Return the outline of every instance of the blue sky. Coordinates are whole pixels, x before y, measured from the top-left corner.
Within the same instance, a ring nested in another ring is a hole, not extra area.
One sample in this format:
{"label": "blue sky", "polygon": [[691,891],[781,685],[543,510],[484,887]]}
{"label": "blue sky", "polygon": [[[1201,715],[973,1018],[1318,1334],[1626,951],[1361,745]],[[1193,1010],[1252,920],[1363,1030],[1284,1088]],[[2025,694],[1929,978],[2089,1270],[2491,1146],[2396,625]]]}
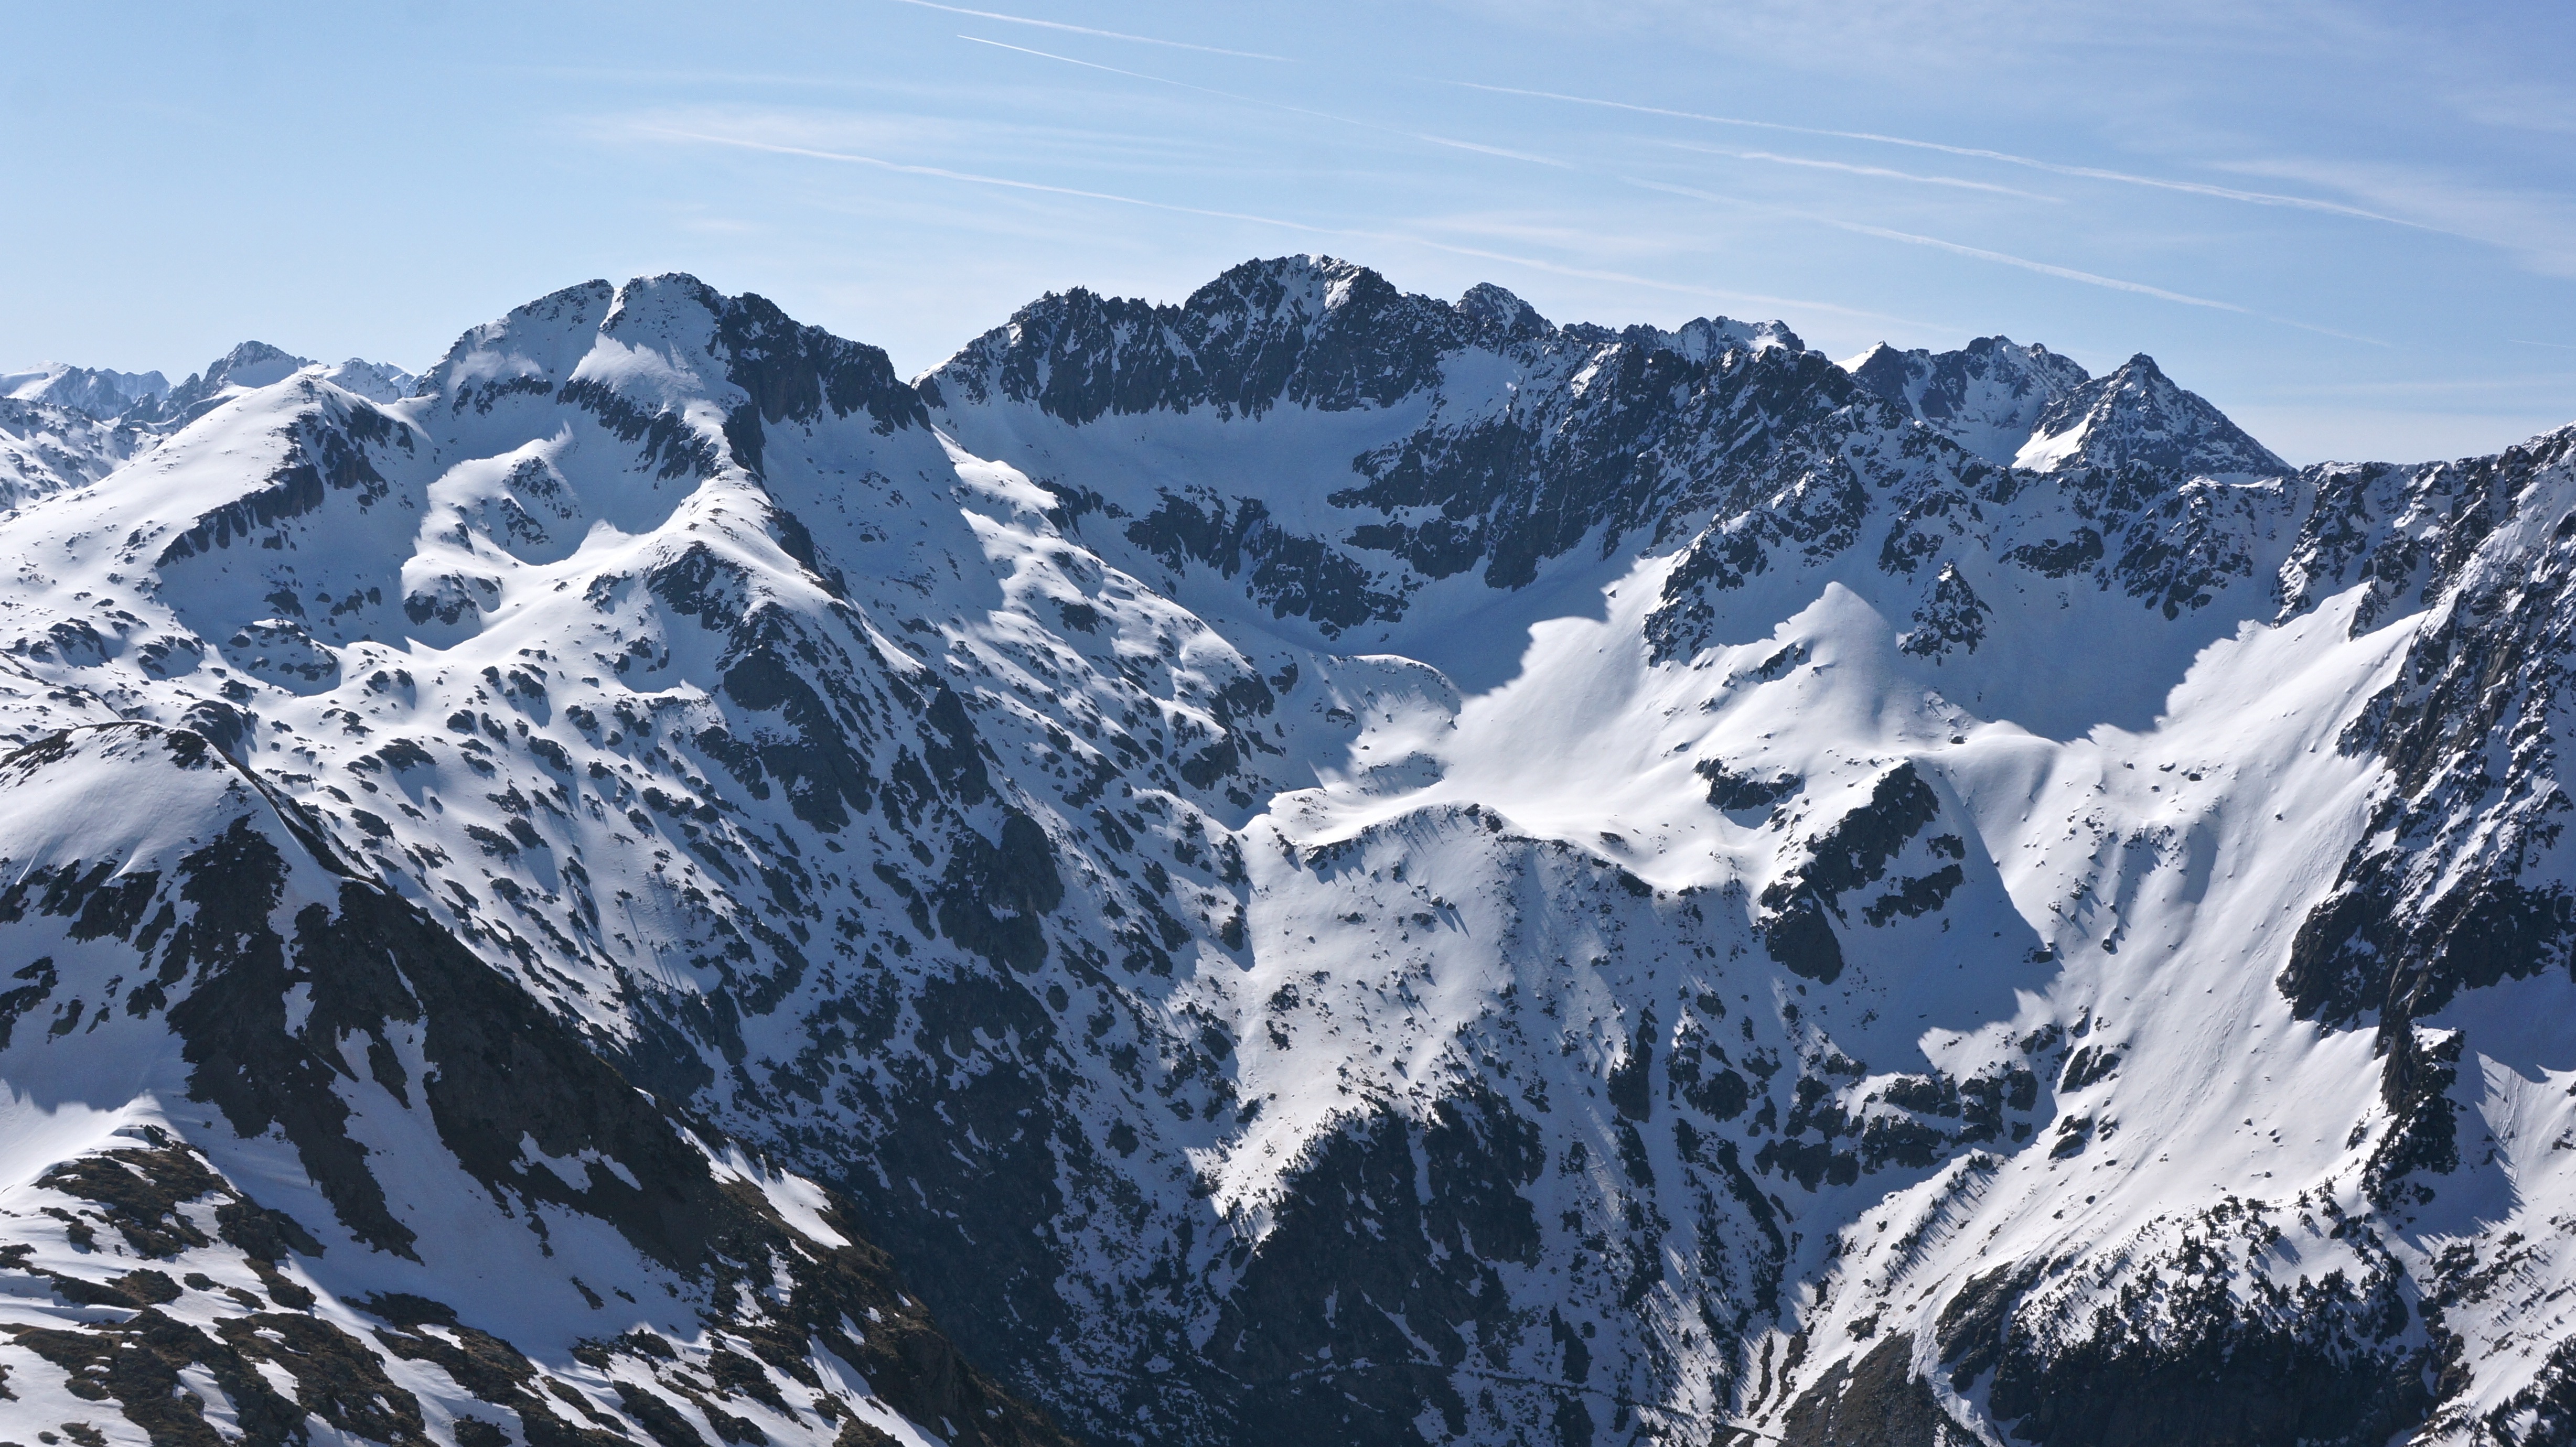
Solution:
{"label": "blue sky", "polygon": [[0,366],[50,359],[182,375],[246,336],[308,354],[426,365],[466,326],[576,280],[684,269],[925,367],[1041,292],[1073,286],[1174,301],[1236,260],[1303,250],[1345,255],[1442,297],[1490,279],[1560,320],[1675,324],[1701,313],[1783,321],[1839,357],[1879,340],[1944,349],[1989,332],[2044,343],[2099,371],[2143,350],[2291,459],[2448,456],[2490,450],[2576,418],[2576,18],[2564,4],[2067,3],[2063,0],[1201,4],[866,0],[835,4],[1,4],[0,125],[11,140],[1,164]]}

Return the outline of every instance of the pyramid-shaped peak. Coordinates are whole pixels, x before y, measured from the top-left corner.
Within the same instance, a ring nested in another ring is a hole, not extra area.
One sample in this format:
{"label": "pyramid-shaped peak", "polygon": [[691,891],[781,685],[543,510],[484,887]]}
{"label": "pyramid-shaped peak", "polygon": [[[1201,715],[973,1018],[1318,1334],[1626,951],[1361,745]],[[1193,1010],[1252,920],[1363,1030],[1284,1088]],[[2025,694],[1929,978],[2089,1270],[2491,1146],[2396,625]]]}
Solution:
{"label": "pyramid-shaped peak", "polygon": [[2138,352],[2110,374],[2063,393],[2050,406],[2014,459],[2017,465],[2045,470],[2136,465],[2203,475],[2287,473],[2290,467],[2205,399],[2175,383],[2148,354]]}
{"label": "pyramid-shaped peak", "polygon": [[250,338],[239,343],[214,362],[209,370],[242,367],[269,361],[294,360],[294,354],[272,344]]}
{"label": "pyramid-shaped peak", "polygon": [[210,364],[201,375],[205,387],[236,386],[255,388],[272,385],[313,362],[272,344],[247,339]]}
{"label": "pyramid-shaped peak", "polygon": [[264,341],[250,340],[240,343],[161,397],[137,407],[135,417],[150,423],[184,425],[212,408],[234,389],[253,390],[273,385],[315,363]]}
{"label": "pyramid-shaped peak", "polygon": [[1911,386],[1929,369],[1931,354],[1924,350],[1900,350],[1881,340],[1863,353],[1839,364],[1868,391],[1899,403],[1909,403]]}
{"label": "pyramid-shaped peak", "polygon": [[1501,286],[1490,283],[1479,283],[1466,291],[1455,305],[1458,313],[1475,329],[1478,339],[1494,343],[1506,343],[1532,339],[1546,334],[1552,327],[1551,323],[1526,301]]}

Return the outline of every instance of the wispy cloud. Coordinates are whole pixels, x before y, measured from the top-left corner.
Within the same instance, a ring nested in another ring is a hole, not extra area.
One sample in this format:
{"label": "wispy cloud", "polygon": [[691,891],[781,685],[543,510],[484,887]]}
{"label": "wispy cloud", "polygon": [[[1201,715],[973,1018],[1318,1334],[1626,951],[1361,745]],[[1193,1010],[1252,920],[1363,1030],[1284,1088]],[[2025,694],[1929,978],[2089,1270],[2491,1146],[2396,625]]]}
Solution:
{"label": "wispy cloud", "polygon": [[770,230],[765,224],[739,218],[717,216],[697,215],[678,218],[672,223],[681,230],[705,235],[756,235]]}
{"label": "wispy cloud", "polygon": [[2385,347],[2388,343],[2254,310],[2244,306],[1938,238],[1662,182],[1623,177],[1634,186],[1721,204],[1739,206],[1793,217],[1848,232],[1937,249],[2061,279],[2187,305],[2242,315],[2344,340]]}
{"label": "wispy cloud", "polygon": [[2491,74],[2482,74],[2453,97],[2453,105],[2467,118],[2490,126],[2547,133],[2576,134],[2576,92],[2565,87],[2503,81]]}
{"label": "wispy cloud", "polygon": [[1554,275],[1628,285],[1678,294],[1792,310],[1827,311],[1840,315],[1922,329],[1931,324],[1830,302],[1756,294],[1660,280],[1631,273],[1578,266],[1492,250],[1435,241],[1417,234],[1392,235],[1350,232],[1354,236],[1398,241],[1456,255],[1496,261]]}
{"label": "wispy cloud", "polygon": [[1399,132],[1426,143],[1561,169],[1575,169],[1570,163],[1541,155],[1425,133],[1413,132]]}
{"label": "wispy cloud", "polygon": [[2564,192],[2506,188],[2463,179],[2454,171],[2380,163],[2286,158],[2232,163],[2229,170],[2329,187],[2412,219],[2405,224],[2497,247],[2515,255],[2526,268],[2548,276],[2576,276],[2576,204]]}
{"label": "wispy cloud", "polygon": [[512,64],[487,67],[492,74],[538,76],[573,80],[642,85],[801,87],[846,90],[869,89],[868,83],[843,76],[826,77],[782,73],[623,67]]}
{"label": "wispy cloud", "polygon": [[973,185],[1099,201],[1198,216],[1255,223],[1320,234],[1343,234],[1279,218],[1155,201],[1113,193],[1034,182],[920,164],[897,162],[867,155],[704,132],[642,125],[633,128],[634,134],[859,166],[893,173],[935,178]]}
{"label": "wispy cloud", "polygon": [[[958,35],[960,40],[1070,65],[1164,85],[1435,145],[1564,169],[1573,169],[1568,163],[1545,156],[1414,131],[1263,98],[1083,60],[970,35]],[[904,0],[906,4],[922,0]]]}
{"label": "wispy cloud", "polygon": [[2267,394],[2286,397],[2383,395],[2409,397],[2418,395],[2456,393],[2485,396],[2540,389],[2564,394],[2576,380],[2576,373],[2554,373],[2503,377],[2434,378],[2419,377],[2379,382],[2343,382],[2270,386],[2264,390]]}
{"label": "wispy cloud", "polygon": [[631,134],[835,163],[968,185],[1055,196],[1273,227],[1305,235],[1393,243],[1508,264],[1540,272],[1716,300],[1824,312],[1921,328],[1924,323],[1826,301],[1771,296],[1679,282],[1440,241],[1412,232],[1336,227],[1253,213],[1186,205],[1115,193],[1022,180],[936,166],[899,162],[857,153],[638,123],[629,129]]}
{"label": "wispy cloud", "polygon": [[[1860,235],[1937,249],[2083,284],[2145,296],[2180,304],[2232,313],[2350,341],[2385,347],[2385,342],[2266,313],[2240,305],[1929,236],[1762,203],[1750,202],[1688,187],[1621,176],[1615,178],[1628,184],[1714,202],[1747,206],[1791,216]],[[1189,90],[1389,134],[1401,135],[1418,141],[1566,169],[1580,169],[1557,159],[1388,126],[1149,74],[971,36],[959,36],[962,40],[1072,65]],[[2069,170],[2076,174],[2093,174],[2081,168],[2061,168],[2053,164],[1925,142],[1915,142],[1863,133],[1823,131],[1771,122],[1731,121],[1724,118],[1539,92],[1515,91],[1500,87],[1475,85],[1471,88],[1561,100],[1779,130],[1840,137],[1884,141],[1961,154],[2019,161],[2048,170]],[[1885,169],[1778,156],[1772,153],[1719,151],[1712,147],[1687,148],[1795,165],[1810,164],[1826,169],[1882,175],[1908,180],[1962,185],[1981,190],[2012,190],[1953,178],[1933,178]],[[1659,287],[1668,285],[1622,274],[1573,270],[1547,263],[1542,268],[1566,274]],[[1462,254],[1534,265],[1541,263],[1406,237],[1416,243]],[[2167,184],[2144,178],[2127,178],[2108,172],[2099,174],[2127,179],[2140,179],[2151,185]],[[2244,198],[2254,198],[2264,193],[2232,193]],[[2190,189],[2189,183],[2170,183],[2178,188]],[[1136,201],[1131,204],[1158,205],[1163,203]],[[1332,234],[1369,235],[1345,232]]]}
{"label": "wispy cloud", "polygon": [[1293,57],[1237,50],[1108,30],[1054,21],[940,4],[932,0],[895,0],[899,3],[975,18],[1124,41],[1233,57],[1288,63],[1293,63]]}
{"label": "wispy cloud", "polygon": [[1868,132],[1845,131],[1679,110],[1605,99],[1461,81],[1443,82],[1468,89],[1612,109],[1708,123],[1906,147],[2024,167],[2050,173],[2212,197],[2254,204],[2300,209],[2425,230],[2440,229],[2402,218],[2321,199],[2218,186],[2098,168],[2063,164],[2017,154]]}
{"label": "wispy cloud", "polygon": [[1856,164],[1756,151],[1740,151],[1676,141],[1662,141],[1663,145],[1691,152],[1755,161],[1972,190],[2052,203],[2062,202],[2061,198],[1991,183]]}
{"label": "wispy cloud", "polygon": [[972,170],[997,165],[996,157],[1009,157],[1012,167],[1072,165],[1162,171],[1226,166],[1237,154],[1221,141],[1169,126],[1134,123],[1123,126],[1100,108],[1082,117],[1027,116],[996,109],[969,115],[944,115],[903,108],[836,108],[728,103],[662,106],[596,115],[579,123],[583,134],[613,143],[672,133],[711,134],[791,146],[958,164]]}
{"label": "wispy cloud", "polygon": [[1599,227],[1597,210],[1576,211],[1556,206],[1543,196],[1521,196],[1503,208],[1471,206],[1420,215],[1407,224],[1429,227],[1439,234],[1510,247],[1536,246],[1554,254],[1585,255],[1602,265],[1661,267],[1692,264],[1688,260],[1724,250],[1727,244],[1700,218],[1657,224],[1641,215],[1618,227]]}
{"label": "wispy cloud", "polygon": [[2543,341],[2514,338],[2506,339],[2513,344],[2576,351],[2576,345]]}
{"label": "wispy cloud", "polygon": [[2220,301],[1927,236],[1766,203],[1756,202],[1682,185],[1628,178],[1633,185],[1694,199],[1773,212],[1854,233],[1944,250],[2064,279],[2189,305],[2252,315],[2247,308]]}

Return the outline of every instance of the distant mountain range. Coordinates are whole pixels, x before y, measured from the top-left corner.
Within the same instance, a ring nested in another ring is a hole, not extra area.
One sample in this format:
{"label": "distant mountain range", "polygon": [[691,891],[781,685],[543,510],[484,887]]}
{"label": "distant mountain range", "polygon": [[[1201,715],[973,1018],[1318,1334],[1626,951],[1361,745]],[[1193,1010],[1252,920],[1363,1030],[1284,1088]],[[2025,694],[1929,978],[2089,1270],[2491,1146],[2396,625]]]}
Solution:
{"label": "distant mountain range", "polygon": [[2315,1444],[2576,1443],[2576,876],[2557,766],[2576,725],[2576,426],[2474,460],[2292,468],[2141,355],[2106,376],[2008,339],[1831,361],[1782,324],[1559,325],[1492,285],[1445,303],[1330,257],[1242,264],[1176,304],[1049,294],[909,382],[881,353],[681,275],[573,286],[469,331],[423,376],[244,345],[185,381],[51,365],[0,377],[0,1038],[0,1437],[158,1443],[869,1444]]}

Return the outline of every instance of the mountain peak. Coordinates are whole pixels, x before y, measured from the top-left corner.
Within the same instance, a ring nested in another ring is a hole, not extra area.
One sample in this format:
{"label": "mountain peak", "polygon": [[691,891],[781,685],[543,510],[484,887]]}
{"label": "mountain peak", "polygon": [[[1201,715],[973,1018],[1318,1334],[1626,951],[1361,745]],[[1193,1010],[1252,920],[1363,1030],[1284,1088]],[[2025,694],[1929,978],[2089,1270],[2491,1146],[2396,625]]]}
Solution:
{"label": "mountain peak", "polygon": [[2078,466],[2113,467],[2136,464],[2201,475],[2280,474],[2293,470],[2203,398],[2175,384],[2149,354],[2136,353],[2109,375],[2067,390],[2050,403],[2013,459],[2016,465],[2048,471]]}
{"label": "mountain peak", "polygon": [[174,430],[205,414],[229,396],[271,386],[311,367],[325,380],[378,402],[388,402],[409,394],[419,379],[402,368],[353,357],[330,367],[260,340],[245,340],[158,397],[144,399],[132,415],[159,430]]}
{"label": "mountain peak", "polygon": [[351,357],[338,364],[321,369],[320,375],[327,381],[378,403],[390,403],[409,395],[419,382],[417,375],[391,364],[371,362],[359,357]]}
{"label": "mountain peak", "polygon": [[[465,333],[410,391],[444,397],[451,412],[472,408],[481,416],[505,404],[542,407],[570,400],[627,437],[651,433],[669,475],[712,473],[727,449],[748,470],[760,469],[765,425],[866,411],[880,433],[927,421],[919,397],[896,376],[884,351],[797,322],[757,293],[727,296],[691,274],[672,273],[631,279],[620,287],[596,280],[550,294]],[[684,413],[708,401],[722,411],[721,433]]]}
{"label": "mountain peak", "polygon": [[2009,463],[2028,441],[2041,416],[2065,393],[2088,380],[2083,367],[2038,345],[2021,345],[1999,335],[1978,338],[1955,351],[1899,350],[1883,342],[1844,365],[1856,382],[1985,460]]}
{"label": "mountain peak", "polygon": [[169,383],[161,372],[130,373],[81,367],[57,362],[42,362],[31,368],[0,375],[0,399],[48,403],[69,408],[99,419],[112,419],[169,391]]}
{"label": "mountain peak", "polygon": [[2486,462],[2212,478],[2267,454],[2141,355],[2103,376],[2002,335],[1833,363],[1776,323],[1552,324],[1500,286],[1437,301],[1332,257],[1252,261],[1174,301],[1050,293],[907,387],[876,351],[681,275],[573,287],[465,332],[414,397],[367,407],[307,367],[173,436],[0,399],[0,461],[149,447],[0,514],[0,808],[0,1081],[15,1184],[0,1221],[10,1409],[86,1443],[127,1419],[287,1436],[303,1411],[350,1439],[429,1446],[1053,1444],[934,1341],[929,1320],[1100,1447],[1893,1441],[2557,1443],[2576,1370],[2576,1324],[2551,1314],[2576,1272],[2565,1039],[2576,910],[2556,767],[2576,750],[2576,528],[2576,429]]}
{"label": "mountain peak", "polygon": [[1553,326],[1533,306],[1501,286],[1490,283],[1480,283],[1467,289],[1456,304],[1456,310],[1470,325],[1477,340],[1491,347],[1543,337]]}
{"label": "mountain peak", "polygon": [[924,375],[919,385],[934,408],[996,400],[1035,403],[1048,414],[1074,422],[1159,410],[1213,409],[1220,417],[1258,417],[1283,402],[1335,411],[1388,406],[1434,381],[1440,356],[1470,342],[1478,327],[1459,309],[1430,297],[1401,292],[1371,268],[1328,256],[1303,254],[1246,261],[1195,290],[1179,305],[1100,296],[1085,289],[1047,294]]}
{"label": "mountain peak", "polygon": [[616,289],[614,304],[599,325],[601,332],[612,334],[625,330],[669,326],[692,327],[700,317],[711,319],[722,310],[725,299],[719,291],[692,274],[674,272],[633,278]]}
{"label": "mountain peak", "polygon": [[248,386],[266,385],[312,362],[271,344],[253,339],[243,341],[208,366],[202,375],[209,380],[220,379]]}
{"label": "mountain peak", "polygon": [[1755,324],[1721,316],[1692,319],[1667,335],[1671,348],[1694,361],[1705,361],[1730,350],[1761,352],[1781,347],[1794,352],[1806,352],[1807,346],[1784,321],[1774,320]]}
{"label": "mountain peak", "polygon": [[1328,308],[1342,304],[1357,290],[1392,289],[1381,274],[1364,265],[1324,254],[1297,253],[1268,258],[1256,258],[1234,265],[1196,291],[1185,306],[1222,305],[1221,298],[1229,295],[1259,304],[1276,305],[1309,298]]}
{"label": "mountain peak", "polygon": [[231,388],[254,389],[273,384],[314,363],[270,344],[253,340],[242,342],[172,389],[155,404],[152,420],[176,426],[183,425],[210,410]]}

